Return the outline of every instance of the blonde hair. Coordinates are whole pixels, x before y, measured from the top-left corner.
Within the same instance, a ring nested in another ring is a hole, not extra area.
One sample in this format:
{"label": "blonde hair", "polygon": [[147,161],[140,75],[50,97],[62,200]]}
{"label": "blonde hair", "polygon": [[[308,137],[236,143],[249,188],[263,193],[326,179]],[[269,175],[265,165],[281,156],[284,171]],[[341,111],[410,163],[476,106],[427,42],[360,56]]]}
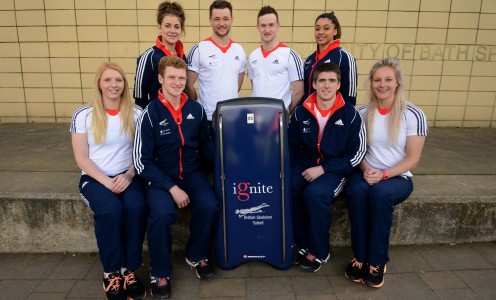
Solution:
{"label": "blonde hair", "polygon": [[388,138],[388,143],[392,145],[396,144],[403,114],[406,109],[406,100],[404,94],[404,82],[400,67],[400,60],[396,58],[385,58],[376,62],[372,67],[369,73],[367,83],[369,87],[368,90],[369,106],[365,118],[368,142],[372,141],[374,116],[377,106],[377,98],[376,98],[372,88],[372,82],[374,73],[380,68],[387,67],[391,68],[394,72],[398,86],[395,92],[395,98],[390,112],[387,117],[388,119],[388,126],[387,130]]}
{"label": "blonde hair", "polygon": [[105,70],[110,69],[117,71],[123,77],[124,83],[124,89],[121,95],[119,108],[119,112],[121,119],[121,132],[132,138],[134,137],[134,131],[133,104],[129,92],[128,82],[125,74],[122,68],[116,62],[103,62],[98,69],[95,76],[95,97],[93,103],[93,110],[91,128],[94,133],[95,143],[98,144],[105,143],[107,131],[107,114],[103,102],[103,96],[99,84],[102,75]]}

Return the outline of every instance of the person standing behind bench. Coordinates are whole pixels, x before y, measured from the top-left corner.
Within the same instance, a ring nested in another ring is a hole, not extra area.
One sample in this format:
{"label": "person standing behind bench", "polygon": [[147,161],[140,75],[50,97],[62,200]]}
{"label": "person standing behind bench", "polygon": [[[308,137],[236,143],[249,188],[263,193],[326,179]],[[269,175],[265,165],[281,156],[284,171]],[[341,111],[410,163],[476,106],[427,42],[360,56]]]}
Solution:
{"label": "person standing behind bench", "polygon": [[330,255],[329,234],[333,201],[344,187],[345,179],[361,161],[365,153],[366,137],[362,119],[353,105],[344,101],[338,90],[340,86],[340,73],[339,66],[333,63],[325,63],[318,66],[314,73],[313,86],[316,91],[309,96],[302,105],[297,107],[291,116],[288,131],[288,140],[291,166],[292,170],[292,194],[295,240],[298,249],[296,261],[304,271],[315,272],[319,270],[322,263],[327,261]]}
{"label": "person standing behind bench", "polygon": [[190,100],[183,92],[186,82],[187,73],[186,64],[182,59],[175,57],[165,57],[160,60],[158,68],[160,81],[162,88],[155,99],[147,106],[138,122],[133,155],[136,172],[147,181],[147,202],[150,210],[147,224],[149,252],[151,260],[151,291],[154,296],[161,299],[169,298],[171,291],[170,276],[172,272],[171,252],[172,248],[172,235],[171,226],[177,219],[176,206],[180,209],[190,206],[191,215],[190,226],[190,234],[186,247],[186,262],[196,269],[197,276],[201,279],[211,279],[215,274],[214,268],[207,258],[208,248],[216,218],[217,208],[217,201],[212,188],[206,177],[200,170],[199,155],[213,161],[213,149],[209,141],[208,122],[204,109],[200,103]]}
{"label": "person standing behind bench", "polygon": [[330,13],[324,13],[318,16],[315,22],[315,39],[317,43],[317,50],[308,57],[304,64],[304,95],[302,101],[306,99],[310,94],[314,92],[313,83],[314,71],[320,64],[332,62],[339,66],[341,74],[341,83],[339,91],[346,102],[356,106],[357,84],[357,74],[356,61],[353,55],[340,46],[341,27],[339,22],[333,11]]}
{"label": "person standing behind bench", "polygon": [[95,232],[100,258],[104,272],[103,286],[108,299],[141,299],[146,295],[144,287],[134,272],[142,265],[142,247],[145,233],[147,212],[144,195],[143,181],[136,175],[132,160],[132,154],[135,123],[141,113],[141,108],[132,104],[125,73],[118,64],[106,61],[100,65],[95,78],[96,97],[91,105],[86,105],[76,110],[73,116],[70,128],[73,149],[76,161],[82,172],[79,189],[83,199],[93,212]]}
{"label": "person standing behind bench", "polygon": [[369,103],[358,110],[364,118],[367,130],[367,151],[364,159],[354,173],[348,178],[347,189],[347,203],[351,227],[352,250],[355,256],[346,269],[345,276],[356,282],[363,282],[372,287],[379,288],[383,286],[388,258],[389,239],[392,223],[394,207],[408,198],[413,189],[410,170],[414,168],[419,162],[427,133],[426,119],[422,110],[410,103],[406,102],[403,92],[404,86],[403,78],[400,68],[400,61],[395,58],[387,58],[377,61],[369,72]]}
{"label": "person standing behind bench", "polygon": [[179,3],[166,1],[159,5],[156,13],[158,26],[160,34],[156,39],[155,45],[144,52],[137,60],[137,64],[134,88],[134,93],[135,103],[143,108],[145,108],[151,100],[155,99],[161,86],[158,80],[158,64],[161,58],[165,56],[176,56],[186,60],[183,44],[179,39],[184,31],[185,23],[185,14],[183,9]]}
{"label": "person standing behind bench", "polygon": [[298,104],[303,95],[303,66],[301,57],[293,50],[284,44],[278,41],[277,34],[280,27],[277,10],[269,6],[263,6],[258,13],[257,26],[262,41],[262,45],[250,54],[248,62],[248,78],[251,80],[253,89],[253,97],[269,97],[283,100],[286,108],[291,113]]}
{"label": "person standing behind bench", "polygon": [[[233,21],[232,6],[230,2],[223,0],[216,0],[211,5],[209,9],[210,17],[209,19],[213,32],[212,36],[198,43],[191,48],[188,55],[188,69],[187,92],[191,99],[198,100],[203,106],[206,112],[208,120],[212,121],[212,115],[216,107],[217,102],[238,97],[238,93],[241,88],[244,78],[246,58],[246,54],[242,46],[230,39],[229,35]],[[198,78],[198,95],[194,86]],[[213,135],[212,129],[210,134]]]}

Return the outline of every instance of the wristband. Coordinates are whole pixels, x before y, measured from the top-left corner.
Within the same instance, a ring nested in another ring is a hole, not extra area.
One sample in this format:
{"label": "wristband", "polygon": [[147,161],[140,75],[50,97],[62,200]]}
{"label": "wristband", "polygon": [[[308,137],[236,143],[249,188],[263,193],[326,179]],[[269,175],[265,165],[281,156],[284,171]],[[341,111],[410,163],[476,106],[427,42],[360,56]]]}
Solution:
{"label": "wristband", "polygon": [[389,179],[388,173],[387,170],[383,170],[382,173],[383,171],[383,180],[385,180]]}

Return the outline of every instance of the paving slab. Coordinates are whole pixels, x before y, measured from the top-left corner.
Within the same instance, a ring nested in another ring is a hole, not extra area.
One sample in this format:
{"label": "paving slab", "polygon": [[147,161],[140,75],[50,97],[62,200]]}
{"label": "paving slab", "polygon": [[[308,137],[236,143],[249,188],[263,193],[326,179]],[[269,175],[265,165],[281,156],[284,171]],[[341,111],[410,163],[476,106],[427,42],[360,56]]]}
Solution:
{"label": "paving slab", "polygon": [[66,299],[66,293],[33,293],[26,299],[29,300],[62,300]]}
{"label": "paving slab", "polygon": [[80,254],[66,254],[63,259],[52,272],[48,277],[50,279],[83,279],[98,259],[97,255],[94,253],[84,253]]}
{"label": "paving slab", "polygon": [[40,280],[2,280],[0,283],[0,300],[22,300],[27,299],[40,283]]}
{"label": "paving slab", "polygon": [[496,299],[496,269],[492,269],[482,270],[474,267],[471,269],[465,270],[455,271],[455,274],[460,278],[480,297],[487,299]]}
{"label": "paving slab", "polygon": [[[184,251],[173,252],[172,299],[356,299],[494,299],[496,295],[496,266],[488,262],[487,266],[481,265],[485,258],[484,253],[488,255],[496,251],[496,243],[476,243],[459,245],[438,245],[392,246],[390,251],[395,257],[389,262],[384,286],[380,289],[370,288],[363,284],[352,282],[344,277],[343,273],[351,251],[350,247],[333,247],[333,266],[339,266],[339,274],[329,275],[319,272],[311,274],[300,271],[297,266],[286,271],[276,270],[263,263],[245,264],[240,271],[220,271],[223,275],[208,281],[199,281],[195,273],[184,261]],[[102,270],[96,254],[68,254],[0,254],[0,274],[9,273],[8,279],[0,278],[0,299],[50,299],[50,295],[55,299],[106,299],[101,286]],[[425,264],[431,265],[432,261],[443,256],[451,258],[453,263],[462,262],[452,270],[441,270],[444,264],[432,265],[432,271],[425,271]],[[148,253],[144,252],[144,266],[137,270],[137,274],[143,281],[148,290],[150,286]],[[59,273],[62,268],[76,270],[77,276],[68,275],[69,279],[51,279],[53,273]],[[272,269],[271,276],[263,276],[263,270]],[[471,265],[463,261],[471,259],[477,263]],[[79,270],[88,270],[82,279]],[[236,272],[235,276],[230,278],[229,272]],[[474,259],[474,252],[480,257]],[[251,272],[252,268],[261,270]],[[416,252],[421,258],[415,258]]]}
{"label": "paving slab", "polygon": [[449,289],[447,290],[434,290],[434,292],[440,299],[451,300],[465,300],[469,299],[473,300],[480,299],[486,299],[482,297],[481,297],[474,292],[473,290],[469,289]]}
{"label": "paving slab", "polygon": [[417,273],[420,277],[430,288],[434,290],[445,289],[465,289],[469,287],[452,271],[437,271],[433,272],[425,272]]}
{"label": "paving slab", "polygon": [[294,292],[296,296],[301,295],[330,294],[334,294],[334,292],[327,277],[325,276],[304,276],[300,277],[291,277],[291,281],[293,288]]}
{"label": "paving slab", "polygon": [[[389,252],[389,256],[391,264],[388,265],[387,272],[391,274],[394,273],[401,273],[411,271],[421,273],[435,270],[429,264],[429,263],[425,261],[415,248],[411,246],[398,246],[390,248]],[[408,257],[410,259],[405,260],[404,257]]]}
{"label": "paving slab", "polygon": [[415,273],[398,273],[396,274],[387,274],[385,278],[385,284],[381,289],[384,293],[389,299],[438,299],[436,295],[424,281]]}
{"label": "paving slab", "polygon": [[262,278],[246,278],[246,287],[247,295],[248,299],[295,299],[295,295],[293,289],[291,280],[283,277],[266,277]]}
{"label": "paving slab", "polygon": [[436,271],[451,270],[480,269],[488,269],[495,268],[495,266],[467,244],[445,245],[425,245],[420,247],[414,246],[425,261],[427,261]]}
{"label": "paving slab", "polygon": [[384,289],[376,289],[370,288],[363,284],[354,282],[344,277],[344,268],[343,271],[343,275],[328,276],[329,283],[330,282],[335,294],[338,299],[388,299],[384,293]]}
{"label": "paving slab", "polygon": [[[76,282],[76,280],[70,280],[64,279],[62,280],[43,280],[40,285],[36,288],[35,292],[38,293],[61,293],[65,294],[69,292],[72,289]],[[101,272],[100,275],[102,274]]]}
{"label": "paving slab", "polygon": [[11,254],[0,254],[0,280],[16,279],[44,279],[50,275],[63,258],[63,255],[53,254],[25,254],[21,255]]}

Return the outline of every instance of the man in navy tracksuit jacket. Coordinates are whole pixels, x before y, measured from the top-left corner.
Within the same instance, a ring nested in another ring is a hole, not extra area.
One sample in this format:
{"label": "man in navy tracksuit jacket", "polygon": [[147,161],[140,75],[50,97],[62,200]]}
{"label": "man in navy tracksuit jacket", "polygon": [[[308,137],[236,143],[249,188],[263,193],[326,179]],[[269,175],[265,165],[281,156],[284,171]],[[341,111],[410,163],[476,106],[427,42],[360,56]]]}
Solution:
{"label": "man in navy tracksuit jacket", "polygon": [[340,39],[331,42],[322,53],[317,50],[306,59],[304,66],[304,93],[303,100],[307,99],[315,90],[312,83],[313,82],[314,72],[315,68],[324,63],[334,63],[338,65],[341,73],[341,83],[339,91],[346,102],[356,106],[357,84],[357,72],[356,61],[352,54],[340,47]]}
{"label": "man in navy tracksuit jacket", "polygon": [[176,205],[179,209],[189,206],[191,211],[190,234],[186,250],[186,262],[196,268],[197,274],[201,279],[208,279],[214,275],[214,269],[206,257],[217,210],[217,202],[211,186],[206,177],[200,170],[199,153],[213,160],[213,151],[210,147],[207,117],[201,104],[191,100],[182,92],[186,83],[186,64],[178,57],[164,57],[159,64],[159,80],[162,85],[157,98],[152,101],[143,112],[137,125],[133,156],[135,167],[139,175],[148,181],[147,192],[147,202],[150,209],[147,228],[149,251],[151,262],[152,293],[161,297],[165,295],[161,289],[164,284],[170,288],[169,277],[172,271],[170,255],[172,248],[172,237],[171,226],[176,220]]}
{"label": "man in navy tracksuit jacket", "polygon": [[345,179],[362,160],[366,150],[366,142],[365,129],[361,117],[354,106],[344,101],[338,90],[340,83],[340,71],[338,65],[331,63],[325,63],[316,68],[314,76],[313,87],[317,90],[305,100],[302,106],[298,106],[291,116],[288,135],[290,158],[292,169],[292,191],[294,222],[295,240],[299,250],[297,260],[303,270],[314,272],[319,271],[321,263],[326,262],[330,252],[329,239],[329,231],[331,222],[332,202],[343,188]]}

